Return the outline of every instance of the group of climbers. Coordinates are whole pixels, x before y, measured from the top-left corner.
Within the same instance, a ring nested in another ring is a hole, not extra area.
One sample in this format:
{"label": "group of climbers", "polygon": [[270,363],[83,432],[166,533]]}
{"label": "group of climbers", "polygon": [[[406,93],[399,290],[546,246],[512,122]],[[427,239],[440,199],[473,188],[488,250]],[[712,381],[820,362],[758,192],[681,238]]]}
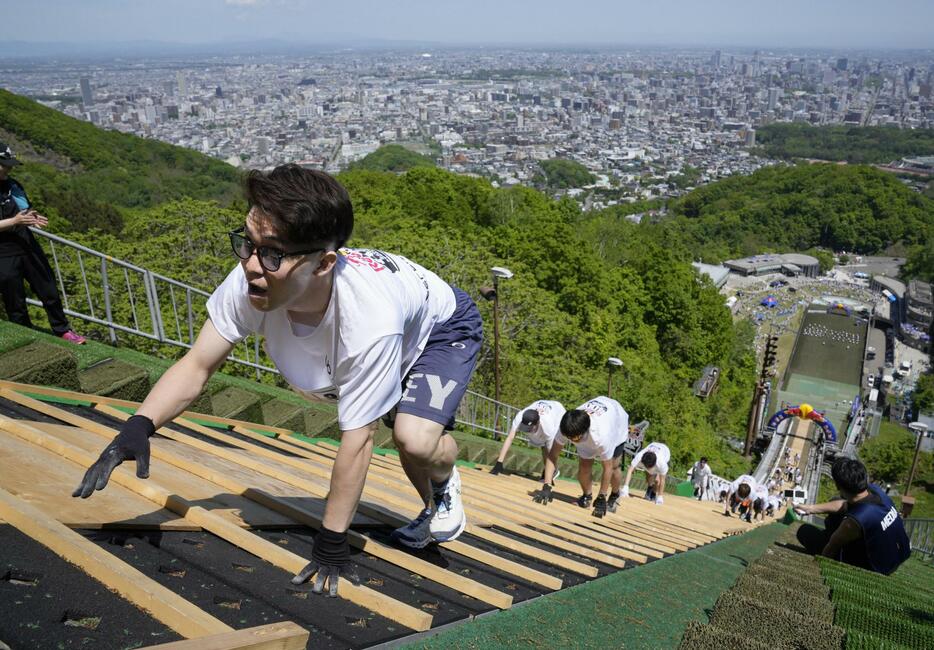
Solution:
{"label": "group of climbers", "polygon": [[[661,506],[670,459],[670,449],[662,442],[653,442],[638,450],[630,448],[634,455],[623,481],[620,464],[630,437],[639,427],[629,427],[629,415],[616,400],[603,396],[587,401],[576,409],[567,412],[559,402],[539,399],[517,413],[491,473],[500,474],[510,448],[517,434],[523,432],[529,445],[540,448],[543,460],[542,486],[533,496],[535,501],[546,505],[554,499],[554,479],[558,477],[557,460],[566,443],[574,443],[578,453],[578,479],[582,492],[576,503],[583,508],[593,507],[592,515],[599,518],[616,511],[620,499],[629,497],[629,486],[635,470],[645,471],[647,476],[646,498]],[[805,524],[799,530],[799,540],[808,551],[882,573],[892,573],[910,554],[910,544],[900,517],[883,489],[868,482],[865,468],[859,460],[842,457],[833,464],[832,477],[841,496],[825,504],[794,506],[798,515],[827,514],[825,528]],[[784,504],[781,469],[763,484],[747,473],[724,485],[719,494],[725,517],[737,513],[746,523],[775,516]],[[700,500],[707,496],[713,476],[706,457],[701,457],[691,468],[690,475],[695,497]],[[597,458],[602,462],[603,472],[597,498],[593,498],[592,465]],[[790,450],[786,450],[786,464],[793,462]]]}
{"label": "group of climbers", "polygon": [[[619,402],[607,396],[598,396],[568,412],[558,401],[538,400],[518,412],[503,443],[499,456],[491,472],[496,475],[501,472],[508,452],[517,434],[523,432],[529,445],[540,449],[543,461],[542,486],[533,497],[535,501],[546,505],[553,500],[553,486],[558,474],[557,461],[565,445],[574,444],[579,460],[577,478],[582,491],[576,503],[583,509],[593,506],[592,515],[599,518],[616,511],[620,499],[629,496],[629,487],[634,469],[642,469],[649,477],[646,497],[660,506],[664,501],[663,495],[671,452],[662,442],[654,442],[641,449],[641,438],[648,423],[643,422],[631,427],[628,414]],[[597,497],[593,496],[593,463],[600,460],[603,469]],[[627,450],[635,454],[624,480],[622,476],[621,461]]]}

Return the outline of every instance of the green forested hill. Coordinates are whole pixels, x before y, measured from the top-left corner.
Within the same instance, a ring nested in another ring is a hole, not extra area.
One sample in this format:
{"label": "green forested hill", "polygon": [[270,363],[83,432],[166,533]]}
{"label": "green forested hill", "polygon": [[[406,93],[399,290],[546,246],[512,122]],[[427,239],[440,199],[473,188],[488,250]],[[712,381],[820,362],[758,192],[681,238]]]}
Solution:
{"label": "green forested hill", "polygon": [[929,241],[934,234],[934,201],[906,187],[893,175],[870,167],[821,164],[764,168],[747,177],[734,177],[701,187],[668,205],[672,216],[665,225],[681,235],[682,242],[706,260],[719,260],[733,256],[753,254],[769,250],[803,250],[816,246],[865,253],[879,253],[897,242],[911,247]]}
{"label": "green forested hill", "polygon": [[397,144],[389,144],[381,147],[358,161],[351,164],[350,169],[373,171],[403,172],[416,167],[434,167],[435,163],[430,157],[422,155]]}
{"label": "green forested hill", "polygon": [[934,155],[934,129],[902,129],[889,127],[823,126],[795,123],[789,124],[781,123],[767,125],[757,130],[756,138],[760,147],[765,154],[774,158],[808,158],[855,163],[886,163],[909,156]]}
{"label": "green forested hill", "polygon": [[0,88],[0,139],[8,140],[27,163],[16,170],[16,177],[23,181],[33,201],[52,217],[64,217],[75,230],[97,227],[112,232],[119,232],[122,222],[121,208],[149,207],[182,197],[216,200],[228,205],[238,197],[239,171],[227,164],[187,149],[114,131],[103,130]]}

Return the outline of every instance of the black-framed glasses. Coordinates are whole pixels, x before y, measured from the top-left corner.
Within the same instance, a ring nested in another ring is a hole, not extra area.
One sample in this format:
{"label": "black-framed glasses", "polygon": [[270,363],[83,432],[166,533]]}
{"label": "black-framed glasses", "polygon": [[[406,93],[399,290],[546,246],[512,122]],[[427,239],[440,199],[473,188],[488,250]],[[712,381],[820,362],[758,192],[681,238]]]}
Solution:
{"label": "black-framed glasses", "polygon": [[286,252],[273,248],[263,246],[258,248],[245,234],[245,228],[242,227],[228,233],[233,251],[237,257],[243,260],[248,260],[255,252],[262,267],[268,271],[275,272],[280,268],[282,259],[291,256],[311,254],[323,251],[323,248]]}

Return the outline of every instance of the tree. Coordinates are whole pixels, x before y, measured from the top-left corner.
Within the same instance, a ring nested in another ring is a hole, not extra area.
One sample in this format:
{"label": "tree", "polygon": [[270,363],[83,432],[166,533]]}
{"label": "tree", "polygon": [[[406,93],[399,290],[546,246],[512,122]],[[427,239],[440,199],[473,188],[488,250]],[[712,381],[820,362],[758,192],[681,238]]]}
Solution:
{"label": "tree", "polygon": [[426,156],[417,153],[397,144],[389,144],[381,147],[360,160],[352,163],[347,170],[362,170],[396,172],[403,172],[418,167],[436,167],[434,160]]}
{"label": "tree", "polygon": [[547,188],[553,190],[573,188],[577,188],[592,184],[596,181],[596,177],[588,171],[585,166],[575,161],[564,159],[557,158],[540,161],[539,165],[542,171],[542,176],[537,179],[538,183]]}
{"label": "tree", "polygon": [[875,481],[897,482],[907,475],[911,464],[915,445],[914,435],[907,431],[885,431],[867,441],[860,450],[860,456],[865,464],[870,475]]}

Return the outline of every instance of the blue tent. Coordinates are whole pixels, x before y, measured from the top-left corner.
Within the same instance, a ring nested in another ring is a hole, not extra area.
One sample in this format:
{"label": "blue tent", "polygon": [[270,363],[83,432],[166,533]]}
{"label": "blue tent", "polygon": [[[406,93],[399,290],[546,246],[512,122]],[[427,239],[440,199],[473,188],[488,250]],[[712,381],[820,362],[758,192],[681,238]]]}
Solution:
{"label": "blue tent", "polygon": [[776,297],[772,295],[767,295],[760,303],[761,305],[770,308],[774,308],[779,303]]}

